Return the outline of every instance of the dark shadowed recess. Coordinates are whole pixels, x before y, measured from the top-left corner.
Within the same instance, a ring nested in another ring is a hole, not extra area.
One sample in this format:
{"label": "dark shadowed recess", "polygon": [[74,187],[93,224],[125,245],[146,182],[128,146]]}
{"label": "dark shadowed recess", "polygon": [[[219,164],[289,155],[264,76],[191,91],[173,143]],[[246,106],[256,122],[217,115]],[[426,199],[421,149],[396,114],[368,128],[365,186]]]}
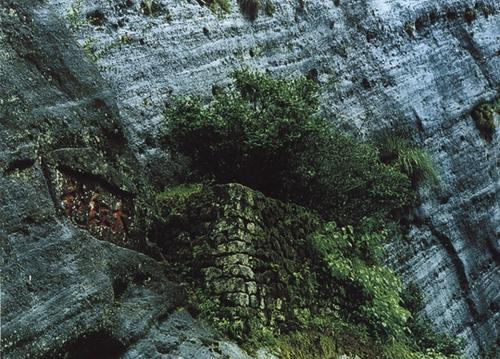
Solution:
{"label": "dark shadowed recess", "polygon": [[56,352],[45,355],[43,359],[65,358],[66,359],[95,359],[99,358],[112,359],[118,359],[125,353],[126,347],[109,333],[104,331],[100,331],[83,336],[67,344]]}

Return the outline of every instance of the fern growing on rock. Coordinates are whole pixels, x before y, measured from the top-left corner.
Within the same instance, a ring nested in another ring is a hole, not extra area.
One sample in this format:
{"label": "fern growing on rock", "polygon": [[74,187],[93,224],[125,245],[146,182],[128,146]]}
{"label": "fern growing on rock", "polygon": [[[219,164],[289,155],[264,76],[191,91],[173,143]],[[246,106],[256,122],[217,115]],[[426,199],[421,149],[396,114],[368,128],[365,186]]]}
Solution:
{"label": "fern growing on rock", "polygon": [[385,132],[375,140],[375,145],[378,150],[381,161],[396,168],[400,171],[408,176],[412,182],[414,188],[424,182],[435,183],[438,179],[438,175],[432,159],[428,153],[423,150],[411,145],[409,141],[398,135],[390,132]]}

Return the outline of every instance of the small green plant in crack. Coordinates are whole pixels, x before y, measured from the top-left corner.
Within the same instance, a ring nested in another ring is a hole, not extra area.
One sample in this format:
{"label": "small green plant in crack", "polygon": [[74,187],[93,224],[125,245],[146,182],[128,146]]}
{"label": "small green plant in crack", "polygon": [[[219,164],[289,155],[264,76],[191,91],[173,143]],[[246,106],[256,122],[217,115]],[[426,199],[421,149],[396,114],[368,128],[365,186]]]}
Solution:
{"label": "small green plant in crack", "polygon": [[469,23],[472,23],[475,19],[476,21],[477,16],[476,12],[474,9],[470,9],[465,10],[464,15],[465,20]]}
{"label": "small green plant in crack", "polygon": [[493,104],[489,103],[483,103],[478,106],[472,111],[471,115],[475,122],[476,126],[482,135],[487,141],[491,141],[496,130],[495,119],[495,113],[500,115],[500,100]]}
{"label": "small green plant in crack", "polygon": [[99,58],[95,47],[97,43],[96,39],[91,38],[87,39],[86,39],[82,46],[83,50],[85,53],[93,63],[96,63]]}
{"label": "small green plant in crack", "polygon": [[197,0],[199,4],[208,7],[211,11],[215,13],[219,12],[219,10],[226,13],[230,13],[231,11],[231,5],[229,0]]}
{"label": "small green plant in crack", "polygon": [[273,16],[275,12],[276,8],[272,0],[267,0],[264,6],[264,10],[267,16]]}
{"label": "small green plant in crack", "polygon": [[96,39],[90,38],[85,41],[82,46],[83,50],[93,63],[95,63],[106,55],[114,49],[119,48],[123,45],[131,44],[135,40],[131,35],[126,34],[121,36],[117,39],[110,43],[98,49],[98,43]]}
{"label": "small green plant in crack", "polygon": [[105,23],[106,19],[105,15],[101,10],[97,9],[87,13],[86,18],[87,22],[91,25],[96,26],[101,26]]}
{"label": "small green plant in crack", "polygon": [[408,176],[410,179],[415,189],[419,184],[427,182],[430,183],[436,183],[438,180],[438,175],[431,157],[428,153],[410,144],[410,142],[396,134],[389,132],[384,132],[380,135],[376,136],[375,145],[379,152],[380,160],[384,163],[392,166]]}
{"label": "small green plant in crack", "polygon": [[130,44],[134,42],[134,37],[132,35],[128,34],[123,34],[125,35],[121,35],[119,39],[119,43],[126,45]]}
{"label": "small green plant in crack", "polygon": [[86,20],[82,18],[82,11],[84,0],[74,0],[71,4],[67,14],[68,21],[69,21],[71,28],[76,29],[80,28],[82,25],[86,23]]}
{"label": "small green plant in crack", "polygon": [[409,36],[413,36],[415,28],[414,24],[415,23],[411,21],[407,21],[404,26],[404,30]]}
{"label": "small green plant in crack", "polygon": [[158,200],[162,201],[177,200],[175,201],[183,200],[188,198],[192,195],[201,192],[202,188],[201,184],[195,183],[197,184],[181,185],[177,186],[168,188],[158,194]]}
{"label": "small green plant in crack", "polygon": [[163,191],[157,194],[155,202],[159,204],[166,205],[168,206],[170,211],[169,215],[175,215],[182,212],[183,209],[192,198],[195,195],[200,194],[203,188],[202,184],[197,183],[195,184],[186,184],[167,188]]}
{"label": "small green plant in crack", "polygon": [[168,23],[171,23],[173,19],[173,17],[169,9],[165,9],[165,18]]}
{"label": "small green plant in crack", "polygon": [[156,16],[161,12],[162,8],[160,4],[159,4],[154,0],[143,0],[140,5],[141,12],[145,15],[150,16]]}

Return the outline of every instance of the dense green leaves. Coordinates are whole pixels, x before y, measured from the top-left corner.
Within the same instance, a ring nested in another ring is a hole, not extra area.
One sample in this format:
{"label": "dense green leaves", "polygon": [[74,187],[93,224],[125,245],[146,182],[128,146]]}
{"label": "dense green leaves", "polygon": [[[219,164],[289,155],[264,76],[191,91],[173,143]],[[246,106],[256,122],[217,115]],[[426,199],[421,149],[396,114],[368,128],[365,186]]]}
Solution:
{"label": "dense green leaves", "polygon": [[292,183],[287,192],[297,196],[288,199],[309,207],[316,209],[326,217],[333,219],[338,223],[344,225],[358,223],[363,217],[370,216],[383,217],[408,204],[413,196],[408,177],[396,169],[380,162],[377,153],[373,147],[340,132],[334,128],[329,128],[327,137],[323,139],[322,143],[316,141],[314,148],[310,148],[299,155],[298,165],[292,169]]}
{"label": "dense green leaves", "polygon": [[[419,313],[423,308],[423,296],[417,285],[411,284],[403,291],[402,283],[393,271],[383,265],[381,258],[386,237],[385,231],[375,232],[356,233],[352,227],[339,228],[333,223],[328,223],[323,231],[313,235],[313,246],[318,255],[329,269],[329,274],[338,289],[336,296],[345,295],[339,299],[340,312],[347,323],[365,326],[373,338],[384,347],[383,353],[377,354],[373,357],[391,359],[401,359],[460,358],[461,341],[446,334],[436,333],[432,328],[428,319]],[[366,339],[363,345],[370,345]]]}
{"label": "dense green leaves", "polygon": [[[164,142],[172,154],[189,160],[191,177],[186,180],[192,182],[240,183],[275,198],[296,203],[315,210],[324,217],[346,227],[337,227],[332,221],[322,231],[312,236],[311,249],[303,263],[315,262],[313,277],[296,273],[301,285],[310,288],[311,297],[328,300],[328,306],[294,307],[296,332],[282,338],[280,346],[285,357],[306,357],[318,339],[320,344],[315,353],[316,357],[328,357],[334,352],[344,352],[351,344],[331,341],[354,328],[358,336],[348,335],[354,344],[369,348],[371,353],[357,352],[368,358],[444,358],[440,353],[453,354],[446,341],[431,335],[427,327],[419,326],[411,315],[421,307],[421,299],[416,292],[402,299],[403,284],[393,272],[382,264],[383,248],[388,233],[381,231],[382,223],[410,203],[414,196],[415,186],[425,180],[437,178],[431,159],[426,153],[411,146],[408,142],[396,137],[383,137],[372,145],[340,132],[333,124],[318,115],[318,84],[305,78],[276,79],[261,73],[243,70],[234,73],[232,85],[218,91],[208,103],[193,97],[181,98],[166,111]],[[219,320],[221,307],[208,300],[201,300],[200,308],[222,332],[243,333],[238,321]],[[274,338],[273,329],[260,326],[250,329],[249,341],[256,340],[262,343]],[[420,342],[411,341],[408,324],[416,324],[410,329],[423,331]],[[180,187],[180,193],[191,193],[191,188]],[[316,278],[324,279],[320,286]]]}
{"label": "dense green leaves", "polygon": [[[384,233],[375,233],[355,234],[353,227],[337,228],[334,223],[328,223],[323,233],[317,233],[313,239],[313,245],[330,270],[330,275],[337,285],[356,289],[355,297],[361,298],[358,307],[354,309],[355,313],[351,313],[351,317],[366,324],[376,335],[385,340],[389,338],[402,338],[409,312],[400,305],[400,295],[403,289],[400,281],[392,271],[379,263],[377,257],[382,250],[382,246],[386,239]],[[341,302],[346,303],[352,301],[353,294],[352,289],[344,291],[351,297],[342,298]]]}
{"label": "dense green leaves", "polygon": [[216,94],[212,101],[206,105],[198,98],[183,98],[166,111],[167,133],[165,137],[167,146],[173,151],[188,157],[197,175],[193,180],[210,179],[218,183],[237,182],[258,190],[272,197],[297,203],[319,211],[323,216],[334,219],[341,224],[355,223],[365,216],[384,216],[405,205],[411,200],[412,194],[408,177],[397,168],[381,163],[375,148],[340,132],[331,123],[316,115],[318,107],[317,84],[302,77],[291,79],[274,79],[268,75],[243,70],[234,73],[234,83],[227,89]]}
{"label": "dense green leaves", "polygon": [[437,182],[438,175],[432,160],[429,154],[422,150],[410,145],[410,143],[401,137],[387,132],[377,138],[375,144],[379,152],[380,158],[384,163],[391,165],[408,176],[411,180],[414,187],[425,181],[432,182]]}
{"label": "dense green leaves", "polygon": [[492,103],[483,103],[479,105],[472,111],[471,115],[475,122],[476,126],[480,132],[483,137],[489,141],[491,141],[493,137],[496,130],[495,118],[495,114],[500,114],[500,102],[498,99]]}

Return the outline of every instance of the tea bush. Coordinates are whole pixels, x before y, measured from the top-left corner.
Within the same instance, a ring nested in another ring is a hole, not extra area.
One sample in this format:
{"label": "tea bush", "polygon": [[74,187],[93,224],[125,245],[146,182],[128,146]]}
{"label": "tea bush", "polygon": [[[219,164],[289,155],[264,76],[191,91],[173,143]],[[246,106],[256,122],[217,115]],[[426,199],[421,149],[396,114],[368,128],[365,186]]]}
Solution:
{"label": "tea bush", "polygon": [[[444,358],[457,352],[450,341],[436,334],[416,319],[422,298],[417,291],[403,292],[402,283],[395,274],[382,263],[384,242],[389,237],[382,224],[413,200],[416,186],[427,180],[436,180],[437,176],[429,156],[398,137],[382,137],[373,143],[364,142],[341,132],[329,121],[318,115],[318,84],[304,77],[277,79],[265,74],[244,69],[233,73],[233,81],[227,88],[217,91],[207,103],[198,97],[181,97],[166,109],[163,142],[173,157],[189,160],[186,182],[240,183],[275,198],[296,203],[314,210],[327,219],[336,221],[327,224],[323,230],[311,236],[311,251],[304,260],[318,263],[316,275],[325,282],[310,283],[312,296],[330,301],[325,308],[294,308],[297,323],[289,328],[297,328],[276,338],[274,328],[260,325],[250,326],[246,342],[280,348],[283,356],[293,358],[329,358],[335,354],[350,353],[368,358]],[[200,315],[224,333],[241,338],[241,320],[230,321],[221,311],[225,308],[201,291],[195,292],[192,302],[197,302]],[[190,197],[200,189],[196,186],[178,187],[161,195],[163,199]]]}

